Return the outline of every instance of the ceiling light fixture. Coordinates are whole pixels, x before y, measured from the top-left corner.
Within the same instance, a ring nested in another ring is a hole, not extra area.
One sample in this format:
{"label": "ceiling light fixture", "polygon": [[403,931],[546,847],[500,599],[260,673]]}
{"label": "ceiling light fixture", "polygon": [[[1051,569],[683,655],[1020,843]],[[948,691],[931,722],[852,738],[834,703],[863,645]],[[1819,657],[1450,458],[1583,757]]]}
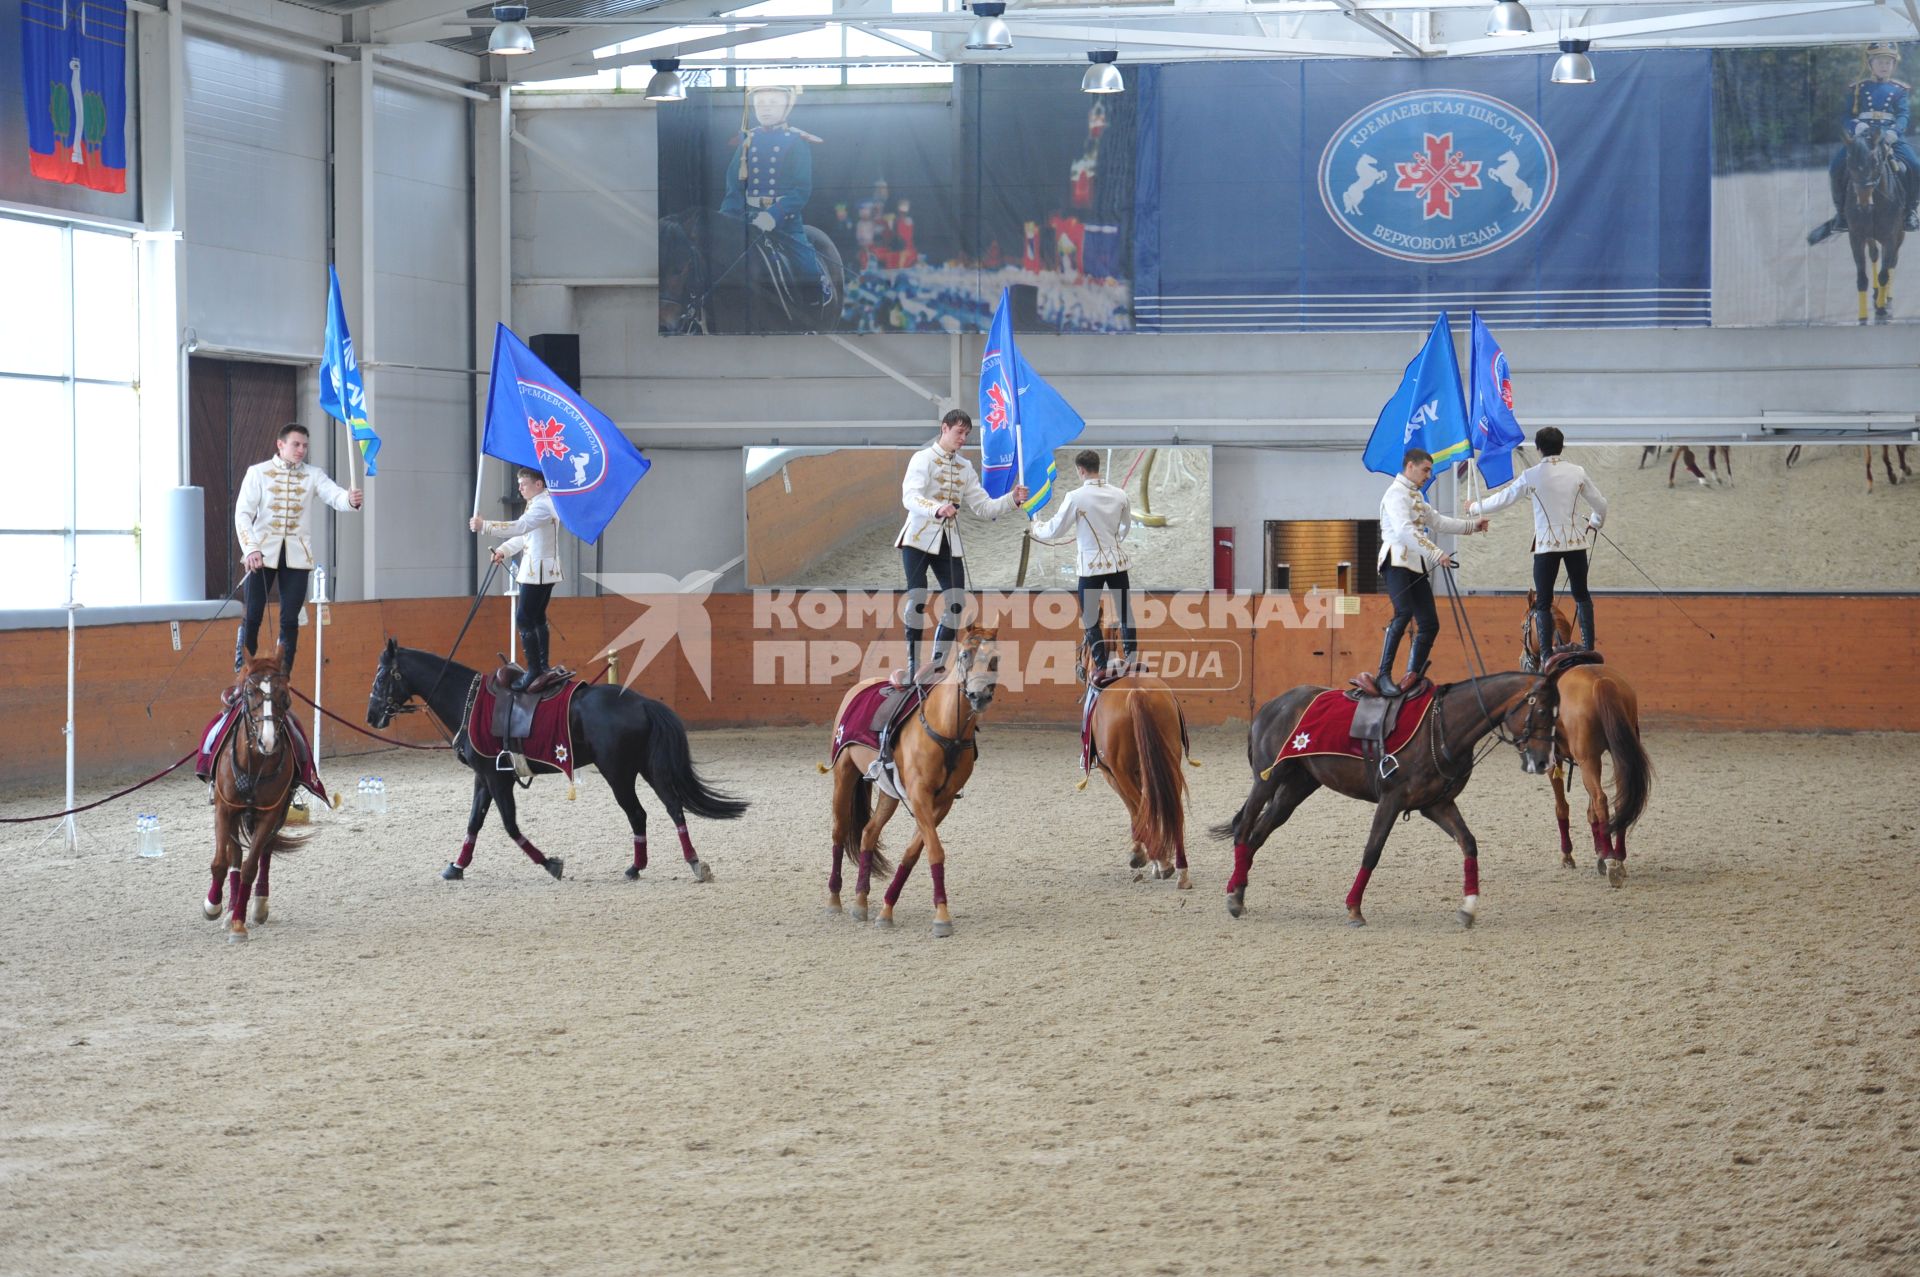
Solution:
{"label": "ceiling light fixture", "polygon": [[1531,16],[1520,0],[1500,0],[1492,6],[1485,34],[1491,37],[1517,37],[1531,34],[1533,30]]}
{"label": "ceiling light fixture", "polygon": [[647,100],[661,102],[677,102],[686,100],[686,89],[677,72],[681,62],[676,57],[650,60],[655,73],[650,80],[645,95]]}
{"label": "ceiling light fixture", "polygon": [[1123,92],[1125,87],[1122,76],[1115,65],[1118,54],[1118,50],[1094,50],[1088,52],[1087,56],[1091,64],[1083,75],[1081,92],[1091,94],[1115,94]]}
{"label": "ceiling light fixture", "polygon": [[492,7],[492,15],[497,23],[488,40],[488,53],[503,56],[527,55],[535,51],[534,38],[525,23],[529,10],[526,4],[497,4]]}
{"label": "ceiling light fixture", "polygon": [[966,39],[965,49],[976,51],[993,51],[1010,49],[1013,43],[1009,28],[1002,18],[1006,5],[998,0],[979,0],[970,7],[977,17]]}
{"label": "ceiling light fixture", "polygon": [[1563,39],[1558,42],[1561,54],[1554,64],[1550,79],[1553,84],[1592,84],[1595,80],[1594,68],[1587,54],[1591,42],[1583,39]]}

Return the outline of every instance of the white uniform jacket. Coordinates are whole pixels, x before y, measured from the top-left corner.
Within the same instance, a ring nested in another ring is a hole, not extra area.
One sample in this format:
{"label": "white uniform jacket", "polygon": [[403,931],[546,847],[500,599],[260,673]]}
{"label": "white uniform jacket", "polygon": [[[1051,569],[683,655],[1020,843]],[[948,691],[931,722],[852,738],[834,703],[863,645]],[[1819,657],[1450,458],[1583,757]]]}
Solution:
{"label": "white uniform jacket", "polygon": [[[1467,507],[1474,517],[1495,513],[1530,493],[1534,496],[1535,554],[1585,550],[1588,526],[1599,529],[1604,523],[1608,503],[1581,466],[1552,455],[1522,473],[1509,485]],[[1576,502],[1583,496],[1592,512],[1584,524],[1577,519]]]}
{"label": "white uniform jacket", "polygon": [[483,531],[493,535],[510,537],[498,548],[508,556],[522,555],[515,578],[522,584],[548,584],[564,580],[558,553],[559,524],[550,493],[543,490],[529,501],[520,517],[513,521],[485,521]]}
{"label": "white uniform jacket", "polygon": [[341,512],[353,509],[347,491],[332,481],[324,471],[303,462],[288,464],[277,456],[248,468],[240,487],[233,520],[242,554],[261,553],[267,568],[284,566],[293,569],[309,569],[314,566],[312,510],[315,496]]}
{"label": "white uniform jacket", "polygon": [[1418,488],[1404,475],[1396,476],[1382,499],[1380,507],[1380,546],[1378,566],[1391,565],[1421,571],[1435,567],[1444,552],[1432,538],[1439,534],[1467,534],[1474,528],[1471,522],[1441,514],[1423,498]]}
{"label": "white uniform jacket", "polygon": [[1048,545],[1062,542],[1065,529],[1075,529],[1079,575],[1085,577],[1127,571],[1131,562],[1123,542],[1131,527],[1130,503],[1124,491],[1108,484],[1095,475],[1065,497],[1051,518],[1032,527],[1031,539]]}
{"label": "white uniform jacket", "polygon": [[964,557],[957,520],[941,521],[934,513],[943,503],[963,506],[979,517],[993,519],[1016,508],[1012,490],[998,498],[988,497],[970,461],[957,453],[947,453],[935,443],[913,454],[902,483],[902,504],[909,514],[894,544],[898,548],[912,547],[936,555],[945,536],[954,557]]}

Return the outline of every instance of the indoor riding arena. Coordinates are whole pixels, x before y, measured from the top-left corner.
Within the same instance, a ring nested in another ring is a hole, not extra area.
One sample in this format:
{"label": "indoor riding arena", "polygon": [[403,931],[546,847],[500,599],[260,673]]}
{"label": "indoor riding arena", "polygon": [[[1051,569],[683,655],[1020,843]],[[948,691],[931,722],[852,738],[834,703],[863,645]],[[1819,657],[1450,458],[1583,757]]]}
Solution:
{"label": "indoor riding arena", "polygon": [[0,531],[0,1274],[1669,1274],[1898,1276],[1920,1272],[1920,356],[1911,85],[1920,71],[1920,13],[1901,3],[1020,0],[534,0],[25,0],[0,12],[0,404],[13,450]]}

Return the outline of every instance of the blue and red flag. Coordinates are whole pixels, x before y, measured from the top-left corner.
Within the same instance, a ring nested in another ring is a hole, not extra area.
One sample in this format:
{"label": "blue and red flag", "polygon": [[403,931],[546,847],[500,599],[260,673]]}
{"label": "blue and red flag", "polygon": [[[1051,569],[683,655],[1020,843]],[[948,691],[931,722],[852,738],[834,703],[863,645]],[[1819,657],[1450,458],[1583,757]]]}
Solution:
{"label": "blue and red flag", "polygon": [[1470,348],[1470,437],[1480,472],[1490,489],[1504,485],[1514,478],[1513,448],[1523,443],[1526,437],[1514,414],[1509,365],[1487,326],[1476,311],[1472,312]]}
{"label": "blue and red flag", "polygon": [[560,521],[571,533],[594,544],[651,464],[606,416],[574,391],[502,323],[496,331],[482,452],[503,461],[540,470]]}
{"label": "blue and red flag", "polygon": [[981,368],[979,396],[980,445],[982,450],[981,484],[990,497],[999,497],[1021,482],[1030,490],[1022,510],[1030,515],[1046,505],[1055,475],[1054,452],[1079,436],[1085,425],[1084,419],[1026,363],[1014,343],[1009,294],[1004,288],[987,337]]}
{"label": "blue and red flag", "polygon": [[1420,447],[1434,458],[1434,477],[1470,453],[1464,395],[1446,311],[1441,312],[1420,352],[1406,367],[1400,386],[1381,411],[1362,457],[1367,470],[1390,475],[1401,474],[1405,451]]}
{"label": "blue and red flag", "polygon": [[29,170],[34,177],[114,193],[126,191],[127,12],[124,0],[21,0],[23,101],[29,148]]}

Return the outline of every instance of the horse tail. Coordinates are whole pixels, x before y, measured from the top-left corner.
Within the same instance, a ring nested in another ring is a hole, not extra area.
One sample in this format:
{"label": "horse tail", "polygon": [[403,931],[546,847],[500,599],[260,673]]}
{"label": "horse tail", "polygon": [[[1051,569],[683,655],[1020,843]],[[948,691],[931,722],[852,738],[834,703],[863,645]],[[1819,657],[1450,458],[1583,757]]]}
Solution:
{"label": "horse tail", "polygon": [[311,837],[314,831],[310,829],[300,833],[291,833],[283,826],[267,843],[261,850],[265,854],[277,854],[299,850]]}
{"label": "horse tail", "polygon": [[1182,799],[1185,782],[1177,761],[1180,755],[1176,727],[1175,740],[1170,744],[1160,731],[1147,695],[1136,690],[1129,697],[1129,710],[1140,771],[1141,801],[1134,815],[1132,837],[1156,859],[1171,855],[1180,836],[1184,818]]}
{"label": "horse tail", "polygon": [[[864,840],[864,831],[871,818],[873,783],[861,777],[856,781],[852,800],[851,821],[851,831],[856,843],[854,853],[857,859],[859,843]],[[872,872],[883,874],[890,872],[893,868],[891,860],[881,852],[876,838],[875,848],[871,855],[870,867]]]}
{"label": "horse tail", "polygon": [[1628,710],[1623,696],[1616,683],[1603,679],[1597,681],[1595,700],[1596,715],[1614,765],[1614,792],[1610,805],[1609,834],[1618,838],[1634,825],[1643,813],[1650,791],[1653,772],[1651,761],[1641,742],[1637,726]]}
{"label": "horse tail", "polygon": [[685,812],[709,820],[729,820],[741,816],[749,808],[747,801],[712,789],[698,773],[691,756],[686,727],[678,715],[665,704],[647,697],[635,697],[646,726],[646,759],[643,772],[649,783],[667,800],[680,806]]}

